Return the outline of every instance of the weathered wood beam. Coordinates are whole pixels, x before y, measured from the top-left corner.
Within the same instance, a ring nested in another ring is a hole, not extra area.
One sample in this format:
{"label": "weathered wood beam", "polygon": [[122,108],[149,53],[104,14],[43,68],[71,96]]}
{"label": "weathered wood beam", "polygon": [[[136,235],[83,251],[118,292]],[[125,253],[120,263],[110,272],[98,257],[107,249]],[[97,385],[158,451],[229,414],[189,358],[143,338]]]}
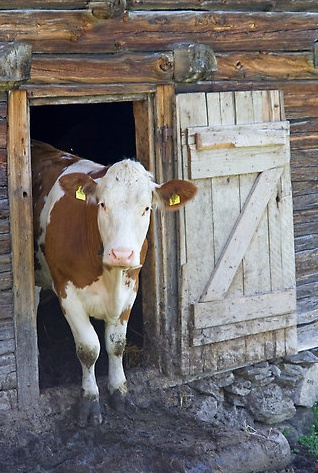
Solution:
{"label": "weathered wood beam", "polygon": [[318,68],[314,67],[312,53],[293,53],[245,52],[214,54],[213,50],[206,45],[198,44],[177,45],[172,51],[165,51],[153,53],[142,52],[134,53],[123,53],[115,55],[34,55],[31,72],[31,83],[93,83],[129,83],[138,82],[159,83],[171,81],[182,82],[194,82],[200,80],[229,81],[247,82],[268,81],[287,81],[316,80],[318,76]]}
{"label": "weathered wood beam", "polygon": [[173,80],[173,53],[165,52],[167,53],[151,53],[147,54],[139,53],[94,56],[90,55],[71,55],[49,56],[35,56],[32,63],[31,76],[31,83],[49,83],[53,84],[62,83],[114,83],[125,82],[129,83],[138,82],[164,82]]}
{"label": "weathered wood beam", "polygon": [[206,44],[219,53],[237,51],[274,51],[303,51],[312,52],[313,44],[318,38],[318,13],[300,13],[282,12],[278,13],[258,12],[216,12],[184,11],[148,12],[136,11],[126,12],[121,19],[97,20],[89,10],[60,11],[58,15],[52,10],[16,10],[13,16],[11,11],[0,11],[0,41],[26,41],[33,45],[33,53],[77,53],[82,54],[94,52],[95,54],[108,53],[116,53],[124,51],[158,51],[169,50],[177,43],[187,43],[191,37],[196,43]]}
{"label": "weathered wood beam", "polygon": [[198,10],[219,10],[252,11],[318,11],[317,0],[253,0],[253,2],[250,0],[214,0],[212,3],[211,0],[178,0],[178,3],[174,0],[128,0],[127,3],[128,8],[132,10],[181,10],[185,9]]}
{"label": "weathered wood beam", "polygon": [[236,80],[269,81],[280,80],[284,81],[297,80],[309,80],[318,78],[318,69],[314,65],[313,56],[312,52],[291,53],[279,52],[281,53],[263,52],[239,52],[235,53],[216,54],[218,65],[218,71],[214,76],[215,80]]}
{"label": "weathered wood beam", "polygon": [[[255,11],[308,11],[318,12],[317,0],[253,0],[252,4],[250,0],[214,0],[212,3],[211,0],[176,0],[127,0],[127,8],[131,10],[199,10],[216,11],[220,10],[249,11],[252,9]],[[86,0],[0,0],[0,9],[7,10],[30,9],[58,9],[62,10],[91,8],[89,3],[94,3],[107,4],[108,2],[104,0],[89,2]],[[111,2],[115,3],[116,0]]]}
{"label": "weathered wood beam", "polygon": [[30,44],[11,42],[9,43],[0,43],[0,91],[6,90],[14,88],[27,81],[30,77],[31,59],[32,48]]}
{"label": "weathered wood beam", "polygon": [[212,74],[217,68],[214,52],[207,46],[199,44],[179,44],[171,51],[152,53],[132,53],[113,55],[60,55],[34,56],[31,72],[31,83],[48,83],[52,84],[71,83],[113,84],[124,83],[150,83],[191,82],[199,80],[208,80],[212,78]]}
{"label": "weathered wood beam", "polygon": [[5,10],[36,9],[59,9],[63,10],[72,9],[83,9],[87,7],[87,0],[0,0],[0,10]]}

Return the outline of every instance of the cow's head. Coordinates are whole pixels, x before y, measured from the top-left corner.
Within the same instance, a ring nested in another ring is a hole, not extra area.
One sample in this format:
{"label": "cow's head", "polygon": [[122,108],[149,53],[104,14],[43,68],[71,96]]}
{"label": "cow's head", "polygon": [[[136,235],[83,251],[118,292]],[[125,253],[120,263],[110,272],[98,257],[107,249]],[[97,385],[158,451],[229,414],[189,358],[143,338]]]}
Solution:
{"label": "cow's head", "polygon": [[105,175],[96,181],[86,174],[77,173],[67,174],[59,178],[62,188],[76,198],[98,206],[97,217],[100,234],[103,245],[103,265],[131,268],[141,266],[140,253],[148,231],[151,211],[153,205],[157,205],[161,210],[176,211],[195,195],[197,189],[195,185],[188,181],[175,179],[159,185],[154,182],[151,174],[138,162],[127,159],[110,166]]}

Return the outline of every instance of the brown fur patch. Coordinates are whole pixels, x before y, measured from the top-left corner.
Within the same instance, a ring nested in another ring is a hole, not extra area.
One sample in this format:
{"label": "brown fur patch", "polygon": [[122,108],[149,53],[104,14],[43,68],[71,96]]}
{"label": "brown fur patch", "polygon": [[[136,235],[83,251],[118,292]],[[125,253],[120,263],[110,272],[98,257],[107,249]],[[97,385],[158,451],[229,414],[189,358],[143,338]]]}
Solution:
{"label": "brown fur patch", "polygon": [[56,289],[60,297],[66,297],[65,286],[68,281],[72,281],[76,288],[83,288],[97,280],[103,271],[102,258],[98,255],[101,243],[97,222],[97,205],[89,204],[66,195],[55,204],[51,213],[50,222],[47,227],[45,246],[45,255],[54,283]]}
{"label": "brown fur patch", "polygon": [[197,191],[197,188],[192,182],[183,180],[173,179],[168,181],[159,187],[155,190],[160,203],[166,211],[174,211],[178,210],[183,207],[186,203],[194,197]]}
{"label": "brown fur patch", "polygon": [[[79,157],[60,151],[49,145],[38,141],[33,140],[31,148],[32,156],[32,183],[34,223],[34,236],[36,241],[39,238],[41,231],[39,223],[39,219],[41,211],[45,202],[45,198],[49,193],[54,184],[63,171],[69,166],[80,160]],[[64,159],[66,155],[69,159]]]}

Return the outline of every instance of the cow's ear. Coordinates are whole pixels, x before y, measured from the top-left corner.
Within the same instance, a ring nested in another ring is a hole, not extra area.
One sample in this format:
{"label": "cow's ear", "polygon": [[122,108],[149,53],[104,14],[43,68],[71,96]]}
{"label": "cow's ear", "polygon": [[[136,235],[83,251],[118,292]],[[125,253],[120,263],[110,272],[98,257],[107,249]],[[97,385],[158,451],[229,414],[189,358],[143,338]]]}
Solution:
{"label": "cow's ear", "polygon": [[96,203],[96,188],[97,184],[91,177],[85,174],[81,173],[71,173],[62,176],[59,180],[60,185],[66,194],[75,199],[83,201],[92,203]]}
{"label": "cow's ear", "polygon": [[159,207],[164,210],[169,211],[176,211],[182,207],[190,200],[194,197],[197,191],[197,187],[191,182],[183,180],[175,179],[168,181],[155,189],[155,198],[158,202]]}

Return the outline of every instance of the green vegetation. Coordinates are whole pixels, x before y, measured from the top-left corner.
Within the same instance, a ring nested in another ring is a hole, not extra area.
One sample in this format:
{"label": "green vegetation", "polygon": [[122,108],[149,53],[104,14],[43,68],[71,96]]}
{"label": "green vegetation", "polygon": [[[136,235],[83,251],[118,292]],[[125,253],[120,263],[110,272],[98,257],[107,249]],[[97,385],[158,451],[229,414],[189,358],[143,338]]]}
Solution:
{"label": "green vegetation", "polygon": [[307,436],[303,435],[299,437],[299,443],[300,443],[308,448],[310,453],[314,456],[318,456],[318,405],[314,405],[312,409],[314,414],[314,422],[310,435]]}

